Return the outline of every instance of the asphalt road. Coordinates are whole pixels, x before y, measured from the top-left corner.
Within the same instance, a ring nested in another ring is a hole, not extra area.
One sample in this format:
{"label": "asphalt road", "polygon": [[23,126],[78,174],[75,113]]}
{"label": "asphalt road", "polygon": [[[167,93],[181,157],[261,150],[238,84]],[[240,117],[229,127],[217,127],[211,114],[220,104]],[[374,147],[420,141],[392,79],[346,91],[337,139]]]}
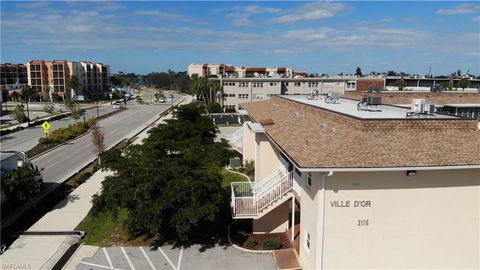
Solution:
{"label": "asphalt road", "polygon": [[[63,181],[70,175],[72,171],[77,171],[86,164],[95,158],[94,149],[91,133],[87,135],[32,160],[32,163],[40,168],[45,168],[42,173],[45,183],[58,183]],[[129,138],[152,122],[159,114],[170,106],[170,104],[163,104],[161,105],[127,105],[128,109],[100,121],[100,126],[104,134],[104,143],[107,149],[113,146],[125,138]]]}
{"label": "asphalt road", "polygon": [[[60,184],[94,160],[95,156],[91,133],[88,134],[69,143],[40,156],[32,160],[33,165],[44,169],[42,174],[45,185],[45,190],[32,200],[36,202],[46,196]],[[125,138],[130,138],[142,130],[159,117],[159,114],[172,105],[168,104],[142,105],[127,104],[127,110],[111,116],[100,121],[100,126],[104,134],[104,143],[107,149],[113,146]],[[2,228],[6,228],[9,226],[31,206],[27,203],[14,213],[2,220]],[[182,99],[182,97],[176,97],[174,103]]]}
{"label": "asphalt road", "polygon": [[[1,136],[1,149],[4,151],[8,150],[23,151],[27,151],[34,147],[38,143],[38,139],[45,136],[41,125],[27,128],[26,129]],[[62,127],[65,127],[75,122],[75,120],[71,117],[66,117],[55,121],[51,121],[51,125],[50,132],[51,132],[55,129]],[[108,113],[114,110],[112,105],[108,104],[109,105],[99,106],[99,115],[103,115]],[[97,113],[96,108],[93,108],[86,111],[86,118],[92,117],[96,117]]]}

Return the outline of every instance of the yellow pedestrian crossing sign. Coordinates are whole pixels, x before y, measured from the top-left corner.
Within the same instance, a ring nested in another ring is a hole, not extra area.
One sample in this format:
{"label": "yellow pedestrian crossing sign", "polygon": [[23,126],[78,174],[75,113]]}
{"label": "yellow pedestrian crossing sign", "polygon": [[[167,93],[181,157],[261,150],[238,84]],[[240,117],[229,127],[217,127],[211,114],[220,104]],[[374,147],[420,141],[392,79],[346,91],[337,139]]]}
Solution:
{"label": "yellow pedestrian crossing sign", "polygon": [[48,121],[44,121],[44,124],[43,122],[42,126],[44,133],[48,133],[49,130],[51,126],[49,122]]}

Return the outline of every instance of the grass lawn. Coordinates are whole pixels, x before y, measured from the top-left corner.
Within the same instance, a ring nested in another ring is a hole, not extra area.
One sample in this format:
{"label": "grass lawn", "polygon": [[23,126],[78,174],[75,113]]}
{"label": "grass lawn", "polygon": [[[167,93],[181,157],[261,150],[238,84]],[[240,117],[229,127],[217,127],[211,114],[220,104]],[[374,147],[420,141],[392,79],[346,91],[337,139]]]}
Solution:
{"label": "grass lawn", "polygon": [[101,213],[94,219],[90,212],[82,222],[78,225],[77,230],[81,230],[86,232],[85,238],[80,242],[89,245],[96,245],[101,246],[111,236],[112,232],[123,232],[123,223],[127,217],[127,211],[123,208],[119,213],[118,218],[115,220],[112,219],[112,212],[105,212]]}
{"label": "grass lawn", "polygon": [[229,171],[224,168],[222,168],[221,173],[223,177],[223,181],[222,186],[225,187],[230,187],[231,182],[244,182],[249,180],[243,176]]}

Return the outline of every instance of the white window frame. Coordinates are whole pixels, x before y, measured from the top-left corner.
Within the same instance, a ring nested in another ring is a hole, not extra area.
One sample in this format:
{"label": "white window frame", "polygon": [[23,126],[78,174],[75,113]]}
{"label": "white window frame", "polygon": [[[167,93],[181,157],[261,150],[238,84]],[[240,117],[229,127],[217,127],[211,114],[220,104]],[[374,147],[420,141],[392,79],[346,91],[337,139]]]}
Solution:
{"label": "white window frame", "polygon": [[306,181],[307,186],[310,190],[312,187],[312,174],[311,172],[307,172]]}

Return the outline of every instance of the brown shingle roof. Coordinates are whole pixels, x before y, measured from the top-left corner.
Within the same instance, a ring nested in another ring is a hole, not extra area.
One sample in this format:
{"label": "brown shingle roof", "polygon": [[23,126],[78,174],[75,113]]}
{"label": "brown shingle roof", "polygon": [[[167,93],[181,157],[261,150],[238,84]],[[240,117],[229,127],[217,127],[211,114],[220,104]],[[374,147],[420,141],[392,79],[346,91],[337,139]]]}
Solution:
{"label": "brown shingle roof", "polygon": [[275,124],[264,127],[267,133],[300,168],[366,168],[399,167],[446,166],[461,165],[480,165],[480,134],[475,120],[457,119],[360,119],[340,114],[290,100],[280,97],[272,97],[271,100],[254,102],[242,104],[252,118],[257,122],[263,119],[271,118]]}

